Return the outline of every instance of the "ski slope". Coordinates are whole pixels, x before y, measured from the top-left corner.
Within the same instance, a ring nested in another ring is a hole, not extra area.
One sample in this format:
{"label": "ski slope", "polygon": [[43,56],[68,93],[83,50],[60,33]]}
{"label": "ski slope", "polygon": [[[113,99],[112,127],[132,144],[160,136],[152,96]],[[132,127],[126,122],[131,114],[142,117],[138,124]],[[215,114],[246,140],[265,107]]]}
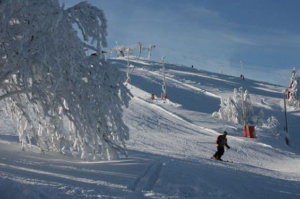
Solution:
{"label": "ski slope", "polygon": [[[115,161],[92,160],[92,155],[89,162],[84,161],[75,153],[67,153],[63,155],[52,152],[41,154],[35,145],[23,152],[13,125],[8,118],[2,117],[0,121],[0,199],[19,199],[27,198],[34,199],[41,198],[45,199],[112,198],[149,199],[159,198],[182,199],[186,198],[229,199],[246,199],[259,198],[263,199],[300,198],[300,160],[298,143],[300,138],[297,126],[300,115],[300,109],[288,108],[288,117],[291,146],[287,146],[283,137],[270,134],[259,128],[256,129],[257,139],[243,138],[242,126],[213,118],[211,114],[219,109],[221,97],[231,96],[234,88],[244,87],[249,93],[254,105],[264,110],[266,118],[274,115],[284,126],[284,116],[282,112],[282,87],[266,83],[249,80],[242,81],[239,77],[234,77],[221,74],[217,74],[169,63],[166,64],[166,83],[168,98],[165,102],[160,100],[162,77],[161,64],[153,61],[141,60],[130,60],[135,67],[131,77],[131,84],[127,85],[133,96],[128,109],[124,109],[124,120],[130,131],[130,139],[127,143],[128,157],[123,157]],[[231,147],[222,158],[233,162],[221,162],[209,159],[216,152],[215,139],[225,129],[228,133],[228,143]],[[127,61],[122,59],[110,59],[109,62],[123,73],[125,78]],[[152,93],[157,97],[154,101],[150,99]]]}

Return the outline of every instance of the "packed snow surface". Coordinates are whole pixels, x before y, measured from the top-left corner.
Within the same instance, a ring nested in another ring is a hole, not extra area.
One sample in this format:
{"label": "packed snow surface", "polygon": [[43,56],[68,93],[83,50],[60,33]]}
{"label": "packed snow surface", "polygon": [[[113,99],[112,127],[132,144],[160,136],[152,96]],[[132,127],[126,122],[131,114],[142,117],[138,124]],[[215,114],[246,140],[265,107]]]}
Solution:
{"label": "packed snow surface", "polygon": [[[134,69],[131,75],[131,84],[126,85],[133,95],[128,109],[124,109],[124,121],[130,129],[130,139],[127,143],[128,157],[123,157],[115,161],[107,161],[95,160],[84,161],[75,153],[68,152],[64,155],[52,152],[41,153],[35,145],[23,151],[13,125],[8,118],[3,115],[0,122],[0,199],[36,199],[125,198],[137,199],[146,198],[171,198],[246,199],[260,198],[265,199],[300,198],[300,160],[299,151],[300,132],[297,126],[300,120],[300,110],[288,107],[288,123],[291,146],[286,146],[285,137],[269,133],[262,128],[256,128],[257,139],[244,138],[242,125],[231,123],[211,117],[212,113],[219,110],[221,98],[231,96],[234,88],[242,87],[248,91],[255,106],[264,110],[265,118],[273,116],[279,120],[283,129],[284,123],[284,116],[282,104],[282,87],[266,83],[249,80],[242,80],[238,77],[217,74],[169,63],[166,64],[166,87],[168,96],[168,100],[160,100],[162,89],[162,64],[157,62],[142,60],[131,61],[131,65]],[[216,151],[215,141],[217,136],[221,134],[225,129],[228,133],[228,143],[232,148],[226,151],[222,158],[231,162],[222,162],[209,159]],[[127,61],[122,59],[109,59],[110,64],[120,70],[124,75],[125,82]],[[155,99],[151,100],[151,94],[155,94]]]}

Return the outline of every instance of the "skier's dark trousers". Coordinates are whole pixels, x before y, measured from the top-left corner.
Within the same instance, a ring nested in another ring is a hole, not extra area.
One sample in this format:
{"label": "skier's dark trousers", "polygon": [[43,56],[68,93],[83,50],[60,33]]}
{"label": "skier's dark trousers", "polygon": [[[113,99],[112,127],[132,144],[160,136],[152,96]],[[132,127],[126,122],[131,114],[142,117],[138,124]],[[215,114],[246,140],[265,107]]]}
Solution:
{"label": "skier's dark trousers", "polygon": [[226,135],[227,137],[227,132],[225,131],[224,130],[223,135],[219,135],[216,142],[217,146],[217,151],[214,155],[213,158],[217,160],[221,160],[222,162],[222,159],[221,158],[224,153],[225,149],[224,151],[224,148],[226,145],[227,149],[230,149],[229,145],[227,144],[227,140]]}

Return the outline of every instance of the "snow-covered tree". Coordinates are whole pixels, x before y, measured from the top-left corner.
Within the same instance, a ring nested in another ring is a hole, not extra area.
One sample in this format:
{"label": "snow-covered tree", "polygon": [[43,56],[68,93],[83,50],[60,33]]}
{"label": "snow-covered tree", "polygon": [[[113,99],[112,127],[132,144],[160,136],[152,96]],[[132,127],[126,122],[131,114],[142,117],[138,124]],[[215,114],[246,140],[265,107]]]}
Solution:
{"label": "snow-covered tree", "polygon": [[263,127],[267,128],[270,133],[274,135],[279,135],[280,133],[278,129],[280,124],[278,120],[273,116],[271,116],[271,117],[267,119],[267,120],[263,125]]}
{"label": "snow-covered tree", "polygon": [[[232,97],[225,98],[221,98],[221,102],[219,111],[212,114],[214,117],[232,122],[232,123],[243,124],[244,124],[243,104],[244,102],[245,116],[247,118],[247,122],[250,123],[257,125],[257,124],[261,124],[263,123],[261,120],[263,116],[263,114],[262,110],[257,111],[253,108],[251,100],[247,90],[244,92],[240,92],[243,90],[242,89],[241,87],[239,92],[235,87]],[[242,93],[243,93],[243,99],[242,97]],[[241,100],[244,99],[244,101]]]}
{"label": "snow-covered tree", "polygon": [[[96,154],[101,145],[101,154],[104,159],[114,159],[118,157],[118,151],[124,153],[124,141],[129,138],[129,131],[122,119],[122,107],[127,106],[130,98],[129,94],[118,71],[107,65],[102,56],[101,48],[106,46],[107,24],[103,11],[85,2],[80,3],[67,9],[60,7],[58,0],[0,0],[0,88],[0,100],[5,102],[6,107],[17,127],[21,143],[25,148],[33,137],[42,151],[51,150],[63,153],[66,148],[75,149],[81,153],[81,157],[85,159],[89,153]],[[86,50],[92,50],[97,52],[97,57],[86,56]]]}
{"label": "snow-covered tree", "polygon": [[300,77],[296,74],[296,70],[295,67],[292,71],[292,75],[290,87],[290,96],[288,100],[289,104],[296,107],[300,107]]}

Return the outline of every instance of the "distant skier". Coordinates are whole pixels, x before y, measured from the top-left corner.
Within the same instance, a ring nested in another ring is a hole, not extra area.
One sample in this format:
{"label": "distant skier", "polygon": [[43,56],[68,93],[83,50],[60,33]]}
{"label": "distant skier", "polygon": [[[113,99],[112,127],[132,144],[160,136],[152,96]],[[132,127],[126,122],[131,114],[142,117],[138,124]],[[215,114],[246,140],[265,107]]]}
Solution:
{"label": "distant skier", "polygon": [[241,74],[240,77],[243,81],[245,79],[243,74]]}
{"label": "distant skier", "polygon": [[225,149],[224,151],[224,148],[226,145],[227,149],[230,149],[229,145],[227,144],[227,140],[226,135],[227,137],[227,132],[225,131],[224,130],[223,135],[219,135],[216,142],[217,146],[217,151],[212,158],[213,159],[214,159],[218,160],[223,161],[221,158],[224,153]]}

